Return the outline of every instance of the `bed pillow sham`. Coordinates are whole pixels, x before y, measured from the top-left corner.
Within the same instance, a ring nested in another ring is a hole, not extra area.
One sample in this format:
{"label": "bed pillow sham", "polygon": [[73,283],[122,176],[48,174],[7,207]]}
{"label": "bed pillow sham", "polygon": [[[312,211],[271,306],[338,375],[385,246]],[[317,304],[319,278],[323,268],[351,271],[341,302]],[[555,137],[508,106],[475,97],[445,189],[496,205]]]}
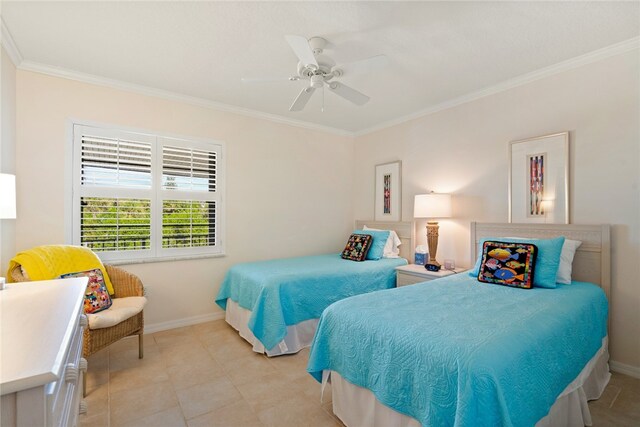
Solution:
{"label": "bed pillow sham", "polygon": [[526,289],[531,289],[533,286],[535,266],[538,250],[534,244],[526,243],[505,242],[493,241],[485,241],[483,245],[482,257],[477,279],[482,282]]}
{"label": "bed pillow sham", "polygon": [[572,280],[571,276],[572,274],[572,264],[576,251],[580,246],[582,242],[576,240],[566,239],[562,248],[560,262],[556,277],[556,283],[565,284],[570,284]]}
{"label": "bed pillow sham", "polygon": [[[582,243],[581,241],[568,239],[566,237],[562,248],[558,270],[556,276],[556,283],[565,284],[570,284],[572,279],[571,277],[572,271],[572,263],[577,249]],[[502,240],[517,239],[534,240],[534,238],[524,237],[506,237]]]}
{"label": "bed pillow sham", "polygon": [[[399,247],[402,243],[396,232],[393,230],[388,230],[390,233],[385,245],[383,253],[383,258],[399,258],[399,254],[400,252]],[[364,224],[363,229],[365,231],[387,231],[387,230],[377,229],[368,227]]]}
{"label": "bed pillow sham", "polygon": [[560,258],[565,238],[561,236],[556,238],[548,239],[508,238],[502,237],[484,238],[479,241],[479,255],[473,270],[468,274],[473,277],[477,277],[482,259],[482,249],[485,241],[496,241],[534,244],[538,249],[538,253],[534,270],[534,277],[533,286],[544,288],[556,288],[556,277],[560,262]]}
{"label": "bed pillow sham", "polygon": [[341,256],[343,259],[355,261],[364,261],[370,249],[373,238],[371,235],[365,234],[357,234],[355,233],[350,236],[346,245],[344,249],[341,254]]}
{"label": "bed pillow sham", "polygon": [[390,232],[389,231],[359,230],[355,230],[352,234],[362,234],[371,235],[373,239],[369,251],[366,256],[366,260],[380,260],[383,256],[385,245],[389,236]]}

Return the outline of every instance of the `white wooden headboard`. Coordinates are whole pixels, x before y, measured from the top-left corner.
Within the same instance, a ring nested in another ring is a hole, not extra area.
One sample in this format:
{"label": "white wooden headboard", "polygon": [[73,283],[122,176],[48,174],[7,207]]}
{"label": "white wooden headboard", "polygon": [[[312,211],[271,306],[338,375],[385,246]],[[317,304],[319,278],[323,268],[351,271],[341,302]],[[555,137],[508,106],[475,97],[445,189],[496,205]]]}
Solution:
{"label": "white wooden headboard", "polygon": [[371,228],[386,230],[392,230],[396,232],[402,243],[399,248],[400,250],[400,256],[406,259],[411,263],[414,261],[415,241],[415,228],[413,222],[380,222],[365,220],[356,220],[355,225],[356,229],[362,229],[364,225]]}
{"label": "white wooden headboard", "polygon": [[577,249],[572,266],[572,279],[597,284],[604,290],[610,302],[610,282],[611,278],[610,267],[610,225],[541,224],[488,223],[481,223],[471,222],[471,265],[475,264],[478,254],[478,244],[481,239],[487,237],[517,237],[550,238],[561,236],[574,240],[582,241],[582,245]]}

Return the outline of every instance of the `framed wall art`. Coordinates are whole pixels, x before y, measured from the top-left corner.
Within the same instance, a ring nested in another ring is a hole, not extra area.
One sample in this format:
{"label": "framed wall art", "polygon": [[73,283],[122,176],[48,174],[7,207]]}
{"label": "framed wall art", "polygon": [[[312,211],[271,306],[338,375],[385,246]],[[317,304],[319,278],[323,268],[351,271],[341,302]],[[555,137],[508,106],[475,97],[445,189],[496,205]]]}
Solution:
{"label": "framed wall art", "polygon": [[374,221],[401,221],[401,161],[375,165],[375,194],[374,201],[375,205],[374,216]]}
{"label": "framed wall art", "polygon": [[569,223],[569,131],[517,141],[512,141],[509,145],[509,222],[518,223]]}

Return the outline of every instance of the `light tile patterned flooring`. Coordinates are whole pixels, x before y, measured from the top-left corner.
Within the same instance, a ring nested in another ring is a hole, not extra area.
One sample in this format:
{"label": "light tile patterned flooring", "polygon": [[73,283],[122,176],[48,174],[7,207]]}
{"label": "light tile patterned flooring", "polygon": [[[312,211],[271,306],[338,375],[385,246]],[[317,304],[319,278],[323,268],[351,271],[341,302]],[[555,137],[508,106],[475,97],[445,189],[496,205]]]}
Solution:
{"label": "light tile patterned flooring", "polygon": [[[80,416],[81,427],[128,426],[168,427],[235,426],[259,427],[270,426],[343,426],[332,414],[330,385],[325,391],[324,402],[320,404],[320,385],[306,373],[308,348],[295,355],[270,358],[254,353],[249,345],[222,320],[145,335],[145,357],[141,361],[137,356],[137,338],[125,339],[90,357],[87,381],[88,389],[88,413]],[[595,426],[640,426],[640,380],[615,373],[610,383],[600,400],[589,403]]]}

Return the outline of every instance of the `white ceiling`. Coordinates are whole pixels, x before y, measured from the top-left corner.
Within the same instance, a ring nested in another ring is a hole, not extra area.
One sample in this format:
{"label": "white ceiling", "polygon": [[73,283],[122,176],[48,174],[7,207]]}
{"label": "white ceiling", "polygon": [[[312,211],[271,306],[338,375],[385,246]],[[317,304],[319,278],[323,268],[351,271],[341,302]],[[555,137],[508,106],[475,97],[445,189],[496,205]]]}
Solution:
{"label": "white ceiling", "polygon": [[[219,2],[22,2],[2,1],[2,17],[25,63],[47,65],[159,89],[350,132],[361,132],[560,62],[636,37],[640,34],[640,2]],[[366,75],[344,76],[341,81],[370,96],[372,101],[360,108],[326,91],[324,112],[320,111],[322,96],[316,92],[304,111],[293,113],[287,109],[304,85],[303,81],[256,84],[243,84],[240,77],[286,77],[295,73],[297,58],[283,39],[285,34],[325,37],[332,45],[325,52],[341,63],[381,54],[387,55],[390,63],[386,68]]]}

